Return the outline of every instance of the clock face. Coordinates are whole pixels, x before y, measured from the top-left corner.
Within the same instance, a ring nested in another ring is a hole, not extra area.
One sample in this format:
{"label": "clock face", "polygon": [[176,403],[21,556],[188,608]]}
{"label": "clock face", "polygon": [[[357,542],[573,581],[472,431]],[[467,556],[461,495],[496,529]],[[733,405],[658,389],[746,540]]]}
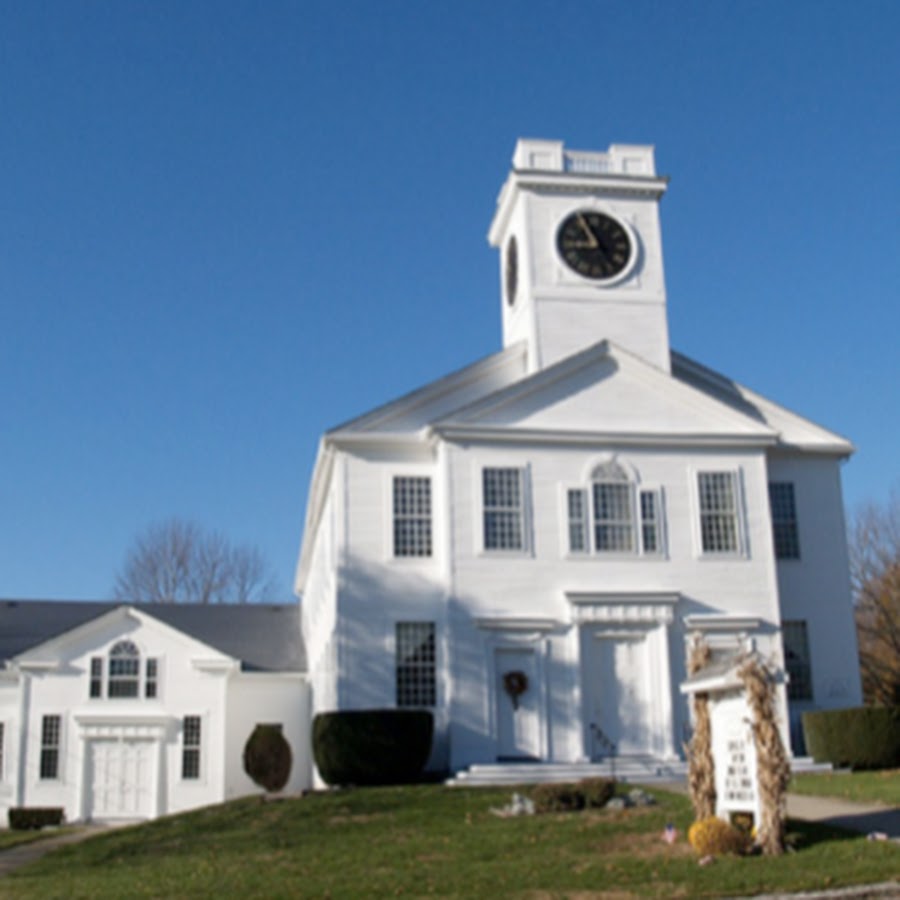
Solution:
{"label": "clock face", "polygon": [[608,215],[590,210],[581,210],[570,214],[561,224],[557,233],[557,249],[564,262],[576,273],[592,280],[604,280],[612,278],[624,271],[632,259],[634,251],[631,239],[622,224]]}
{"label": "clock face", "polygon": [[507,303],[513,305],[516,298],[518,273],[517,250],[517,243],[514,235],[509,241],[506,248],[505,269],[504,278]]}

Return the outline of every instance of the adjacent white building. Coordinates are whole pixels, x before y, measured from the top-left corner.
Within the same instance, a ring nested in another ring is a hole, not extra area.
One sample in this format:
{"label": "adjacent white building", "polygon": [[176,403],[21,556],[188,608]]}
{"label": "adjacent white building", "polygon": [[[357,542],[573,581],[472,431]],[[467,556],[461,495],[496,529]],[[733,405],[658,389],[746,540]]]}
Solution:
{"label": "adjacent white building", "polygon": [[458,771],[477,763],[529,760],[571,764],[615,756],[662,762],[678,759],[690,722],[679,688],[686,675],[686,642],[697,632],[722,652],[752,644],[787,674],[791,729],[796,751],[800,711],[861,702],[851,602],[839,466],[854,449],[846,440],[669,348],[659,210],[668,180],[656,174],[652,147],[614,145],[606,152],[575,152],[554,141],[520,140],[488,236],[500,257],[503,346],[497,353],[330,431],[323,437],[314,472],[297,575],[313,711],[406,706],[433,709],[437,738],[431,766]]}
{"label": "adjacent white building", "polygon": [[298,606],[131,606],[108,603],[65,603],[3,600],[0,607],[0,823],[5,826],[9,807],[62,807],[67,821],[148,819],[261,791],[244,772],[241,754],[256,724],[278,724],[292,749],[293,765],[287,791],[309,787],[311,772],[308,731],[309,714]]}

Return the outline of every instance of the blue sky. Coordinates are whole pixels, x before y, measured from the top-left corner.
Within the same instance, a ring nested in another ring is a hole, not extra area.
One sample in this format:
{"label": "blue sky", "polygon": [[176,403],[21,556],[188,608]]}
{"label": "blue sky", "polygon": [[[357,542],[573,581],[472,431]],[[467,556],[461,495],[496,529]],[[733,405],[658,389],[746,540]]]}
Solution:
{"label": "blue sky", "polygon": [[261,548],[289,598],[316,444],[322,431],[500,347],[499,267],[485,235],[517,136],[563,139],[571,149],[604,149],[611,143],[653,143],[659,170],[673,178],[661,208],[671,336],[674,347],[854,440],[859,452],[843,470],[847,508],[882,497],[900,480],[897,341],[900,297],[900,4],[893,2],[527,2],[97,2],[0,2],[0,597],[107,598],[133,536],[150,524],[176,515]]}

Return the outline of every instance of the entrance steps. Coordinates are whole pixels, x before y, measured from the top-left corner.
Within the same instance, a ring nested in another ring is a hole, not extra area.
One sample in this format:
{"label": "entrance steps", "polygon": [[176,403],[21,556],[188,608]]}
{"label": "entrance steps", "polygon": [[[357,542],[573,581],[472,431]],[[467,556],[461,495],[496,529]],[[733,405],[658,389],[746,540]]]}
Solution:
{"label": "entrance steps", "polygon": [[[500,762],[492,764],[475,764],[457,773],[445,782],[449,786],[481,787],[558,782],[575,782],[587,778],[614,778],[619,781],[647,785],[686,781],[687,763],[681,760],[663,760],[647,756],[610,758],[597,762],[573,763],[517,762]],[[792,773],[826,772],[833,771],[829,763],[817,763],[810,757],[793,757],[791,763]]]}
{"label": "entrance steps", "polygon": [[459,772],[445,783],[451,786],[495,786],[578,781],[587,778],[614,778],[619,781],[647,784],[684,780],[688,768],[685,762],[678,760],[663,761],[653,757],[619,757],[615,759],[610,758],[597,762],[574,763],[504,762],[492,764],[475,764]]}

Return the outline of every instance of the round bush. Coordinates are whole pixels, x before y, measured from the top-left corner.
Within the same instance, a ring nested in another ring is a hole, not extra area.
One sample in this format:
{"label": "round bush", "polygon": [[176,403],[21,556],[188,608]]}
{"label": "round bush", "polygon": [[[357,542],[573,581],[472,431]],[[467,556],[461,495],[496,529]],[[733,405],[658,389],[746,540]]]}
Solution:
{"label": "round bush", "polygon": [[615,791],[615,782],[610,779],[604,778],[588,778],[581,781],[578,786],[584,797],[586,807],[595,809],[604,807],[614,795]]}
{"label": "round bush", "polygon": [[748,849],[749,837],[745,832],[714,816],[692,823],[688,833],[688,840],[693,849],[701,856],[712,856],[728,854],[742,854]]}
{"label": "round bush", "polygon": [[288,781],[292,765],[292,755],[289,743],[283,736],[281,725],[257,725],[245,745],[243,756],[244,770],[254,782],[269,792],[280,791]]}
{"label": "round bush", "polygon": [[347,711],[319,713],[313,721],[313,754],[320,776],[328,785],[376,785],[410,783],[419,779],[430,755],[433,735],[433,717],[429,711],[386,709],[382,710]]}
{"label": "round bush", "polygon": [[817,762],[829,762],[836,767],[859,769],[879,769],[900,767],[900,707],[858,707],[853,708],[808,712],[802,715],[804,735],[807,751]]}

